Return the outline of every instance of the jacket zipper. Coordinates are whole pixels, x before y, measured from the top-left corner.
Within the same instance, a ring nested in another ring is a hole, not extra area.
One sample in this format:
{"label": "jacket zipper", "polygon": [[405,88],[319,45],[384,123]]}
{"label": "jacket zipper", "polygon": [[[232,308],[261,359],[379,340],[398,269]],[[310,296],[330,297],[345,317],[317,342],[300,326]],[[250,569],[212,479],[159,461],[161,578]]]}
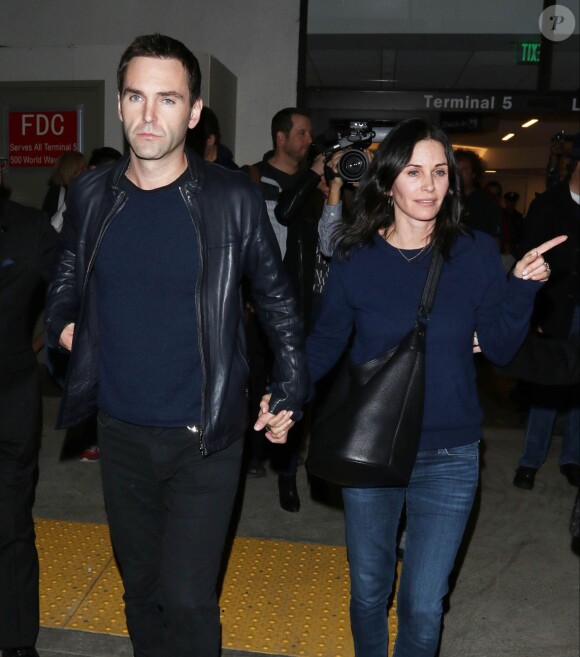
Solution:
{"label": "jacket zipper", "polygon": [[203,324],[202,320],[200,295],[201,281],[204,271],[204,257],[202,245],[200,229],[190,209],[184,190],[180,187],[180,192],[190,215],[194,229],[196,233],[198,243],[199,263],[199,270],[196,283],[195,296],[195,303],[197,316],[198,330],[198,345],[202,374],[202,390],[201,401],[200,426],[186,427],[194,433],[199,433],[199,450],[203,456],[207,456],[207,449],[204,441],[205,411],[206,383],[206,372],[205,359],[202,341],[202,330]]}

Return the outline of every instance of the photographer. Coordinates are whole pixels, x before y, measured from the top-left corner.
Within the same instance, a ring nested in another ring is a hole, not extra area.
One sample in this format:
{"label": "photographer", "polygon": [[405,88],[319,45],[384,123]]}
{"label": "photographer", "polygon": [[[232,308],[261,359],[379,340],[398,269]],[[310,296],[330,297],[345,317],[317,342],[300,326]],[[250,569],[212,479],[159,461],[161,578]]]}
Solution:
{"label": "photographer", "polygon": [[[301,315],[305,323],[310,320],[304,315],[309,311],[310,298],[300,292],[307,288],[301,284],[303,279],[312,275],[316,240],[316,225],[322,209],[323,198],[315,191],[323,173],[324,159],[317,156],[309,169],[308,157],[312,143],[312,128],[310,118],[298,108],[284,108],[275,114],[271,122],[272,150],[266,153],[260,162],[242,168],[260,188],[265,199],[270,220],[275,233],[298,299]],[[298,431],[293,431],[289,444],[270,450],[262,434],[250,428],[247,437],[249,452],[247,471],[248,477],[261,477],[267,474],[264,464],[267,448],[278,474],[279,499],[281,508],[289,512],[299,512],[300,504],[296,481]],[[267,341],[252,310],[253,304],[250,298],[247,303],[246,328],[250,368],[250,406],[252,414],[258,410],[260,398],[268,381],[272,365],[272,355]]]}

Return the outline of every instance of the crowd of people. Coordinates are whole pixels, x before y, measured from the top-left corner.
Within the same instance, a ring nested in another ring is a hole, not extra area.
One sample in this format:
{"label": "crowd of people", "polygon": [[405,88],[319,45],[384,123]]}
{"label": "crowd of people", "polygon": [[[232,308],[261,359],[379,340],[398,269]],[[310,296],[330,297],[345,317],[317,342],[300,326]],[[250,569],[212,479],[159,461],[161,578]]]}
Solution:
{"label": "crowd of people", "polygon": [[[216,587],[240,474],[266,476],[268,459],[277,473],[280,508],[289,513],[301,510],[296,478],[310,417],[327,375],[348,349],[354,364],[367,362],[398,344],[413,322],[425,279],[435,252],[444,260],[427,339],[424,419],[419,450],[408,487],[346,487],[342,490],[351,585],[351,624],[356,657],[386,657],[389,642],[386,611],[394,583],[399,519],[406,510],[407,534],[397,607],[398,625],[394,657],[434,657],[440,640],[444,598],[478,484],[482,413],[476,387],[475,352],[499,366],[510,362],[532,329],[548,340],[579,334],[578,236],[580,193],[580,141],[571,153],[568,179],[532,202],[526,220],[515,208],[517,193],[481,187],[482,161],[470,150],[455,151],[443,130],[421,119],[407,119],[390,130],[356,184],[345,184],[338,167],[344,152],[312,154],[312,125],[308,114],[297,108],[283,108],[271,120],[272,149],[257,163],[239,168],[221,138],[217,116],[200,99],[201,75],[196,57],[179,41],[157,34],[137,37],[123,53],[117,71],[119,113],[129,150],[97,149],[87,163],[81,153],[63,154],[51,180],[42,212],[0,198],[0,414],[4,426],[0,446],[0,644],[4,657],[38,657],[38,566],[32,515],[41,416],[36,351],[43,345],[31,335],[47,287],[44,310],[48,364],[65,356],[61,369],[50,367],[63,388],[57,427],[95,426],[90,460],[99,460],[111,538],[123,580],[127,624],[136,657],[217,657],[220,650],[220,620]],[[529,490],[546,456],[563,391],[539,385],[529,412],[524,451],[513,484]],[[573,381],[562,381],[570,398],[560,461],[562,472],[573,485],[580,484],[578,406]]]}

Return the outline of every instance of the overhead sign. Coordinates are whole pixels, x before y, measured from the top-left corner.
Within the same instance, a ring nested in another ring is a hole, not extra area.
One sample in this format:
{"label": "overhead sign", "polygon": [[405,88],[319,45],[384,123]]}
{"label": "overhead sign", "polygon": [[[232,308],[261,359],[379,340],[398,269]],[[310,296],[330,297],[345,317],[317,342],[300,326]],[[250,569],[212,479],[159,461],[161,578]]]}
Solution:
{"label": "overhead sign", "polygon": [[539,64],[540,60],[540,41],[536,42],[521,42],[517,44],[516,57],[516,64]]}
{"label": "overhead sign", "polygon": [[8,163],[10,168],[52,168],[60,155],[66,151],[81,150],[81,132],[82,108],[74,109],[50,110],[7,110],[7,137]]}
{"label": "overhead sign", "polygon": [[345,108],[350,116],[356,115],[357,110],[384,110],[396,112],[405,111],[431,111],[481,113],[525,113],[529,112],[549,114],[554,113],[580,112],[580,98],[577,93],[561,92],[532,92],[490,91],[367,91],[350,91],[346,95],[343,90],[320,89],[307,89],[307,108],[330,109],[334,111]]}
{"label": "overhead sign", "polygon": [[439,124],[442,129],[449,133],[454,132],[484,132],[483,119],[483,115],[446,113],[441,113]]}

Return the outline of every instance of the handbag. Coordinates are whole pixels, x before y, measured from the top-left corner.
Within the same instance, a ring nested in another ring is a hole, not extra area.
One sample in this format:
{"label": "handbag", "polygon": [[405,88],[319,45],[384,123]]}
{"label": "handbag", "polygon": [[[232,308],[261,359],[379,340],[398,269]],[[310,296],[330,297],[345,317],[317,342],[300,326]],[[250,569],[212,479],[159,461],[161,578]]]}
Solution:
{"label": "handbag", "polygon": [[414,326],[396,347],[380,357],[356,366],[347,357],[339,369],[326,398],[316,414],[311,428],[309,449],[306,465],[309,474],[338,485],[354,487],[407,486],[409,481],[418,450],[422,427],[424,396],[426,330],[443,263],[441,253],[434,251]]}

